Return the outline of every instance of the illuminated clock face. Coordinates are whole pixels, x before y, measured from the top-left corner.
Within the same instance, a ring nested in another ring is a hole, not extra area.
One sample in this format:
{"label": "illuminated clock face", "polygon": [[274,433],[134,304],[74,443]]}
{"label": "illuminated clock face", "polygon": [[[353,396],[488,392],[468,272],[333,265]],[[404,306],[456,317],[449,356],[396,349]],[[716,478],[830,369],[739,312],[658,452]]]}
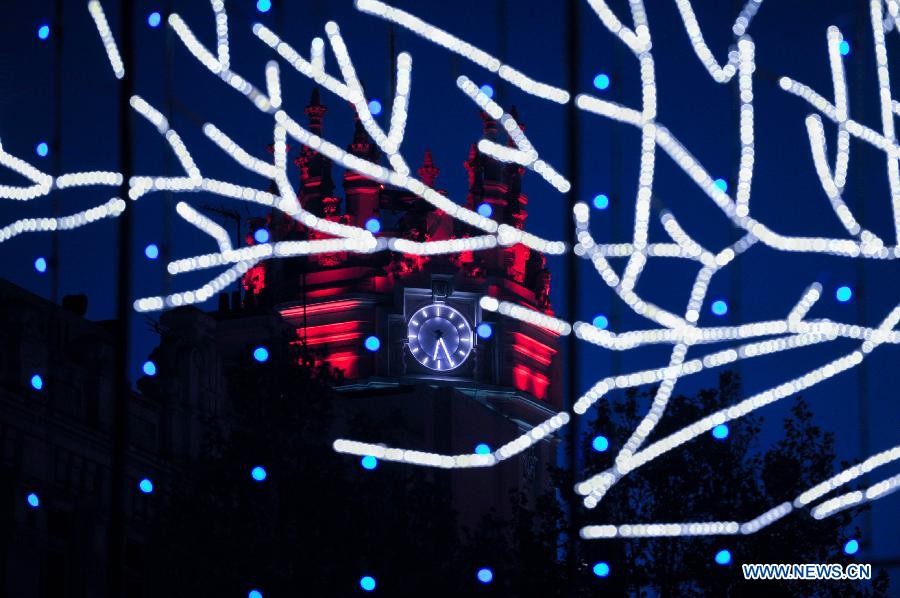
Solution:
{"label": "illuminated clock face", "polygon": [[414,313],[408,322],[408,342],[411,353],[419,363],[430,369],[438,371],[448,371],[459,367],[469,356],[473,343],[473,332],[468,322],[458,311],[444,304],[434,304],[423,307]]}

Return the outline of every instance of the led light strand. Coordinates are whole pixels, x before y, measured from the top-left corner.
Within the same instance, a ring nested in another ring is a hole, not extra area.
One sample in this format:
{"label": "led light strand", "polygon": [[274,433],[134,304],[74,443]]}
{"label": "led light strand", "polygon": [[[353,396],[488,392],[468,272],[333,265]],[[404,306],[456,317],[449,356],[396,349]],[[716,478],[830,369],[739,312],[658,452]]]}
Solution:
{"label": "led light strand", "polygon": [[814,502],[832,491],[884,465],[900,460],[900,444],[891,448],[876,454],[855,465],[848,468],[804,492],[793,501],[794,507],[801,508]]}
{"label": "led light strand", "polygon": [[217,242],[220,252],[224,253],[232,250],[232,245],[229,235],[223,227],[206,216],[197,211],[185,202],[179,202],[176,206],[176,213],[180,216],[187,222],[204,232],[211,237]]}
{"label": "led light strand", "polygon": [[864,491],[852,491],[828,500],[813,508],[812,515],[815,519],[820,520],[852,507],[857,506],[882,498],[900,490],[900,473],[881,481],[869,487]]}
{"label": "led light strand", "polygon": [[0,244],[23,233],[32,232],[48,232],[66,230],[70,230],[84,226],[105,218],[114,218],[119,216],[125,208],[125,202],[118,198],[114,198],[105,203],[76,213],[68,216],[58,217],[27,218],[19,220],[0,228]]}
{"label": "led light strand", "polygon": [[393,7],[377,0],[356,0],[355,5],[358,10],[396,24],[409,30],[448,50],[461,56],[488,70],[526,93],[564,105],[569,101],[569,94],[563,89],[533,80],[514,68],[504,64],[498,59],[470,44],[440,29],[405,11]]}
{"label": "led light strand", "polygon": [[110,28],[104,11],[102,5],[99,0],[90,0],[88,3],[88,10],[94,22],[102,42],[112,69],[117,79],[122,79],[125,74],[125,67],[115,41],[114,37]]}

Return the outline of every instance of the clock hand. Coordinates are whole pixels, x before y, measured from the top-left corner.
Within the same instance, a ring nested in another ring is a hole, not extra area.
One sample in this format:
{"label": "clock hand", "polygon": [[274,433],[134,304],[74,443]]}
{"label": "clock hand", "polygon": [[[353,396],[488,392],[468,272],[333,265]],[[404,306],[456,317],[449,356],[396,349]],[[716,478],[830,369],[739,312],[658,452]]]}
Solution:
{"label": "clock hand", "polygon": [[440,340],[439,338],[439,345],[443,348],[444,352],[447,357],[447,360],[452,362],[451,357],[445,343],[444,342],[442,337]]}
{"label": "clock hand", "polygon": [[440,347],[440,343],[441,339],[439,339],[439,342],[435,344],[433,359],[436,361],[438,358],[438,352]]}

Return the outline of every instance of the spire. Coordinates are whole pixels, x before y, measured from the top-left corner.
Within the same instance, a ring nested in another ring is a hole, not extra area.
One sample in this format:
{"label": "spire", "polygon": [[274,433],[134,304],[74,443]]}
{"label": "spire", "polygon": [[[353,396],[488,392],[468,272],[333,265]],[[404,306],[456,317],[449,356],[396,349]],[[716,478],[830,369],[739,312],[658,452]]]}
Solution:
{"label": "spire", "polygon": [[319,88],[313,86],[309,105],[306,106],[304,111],[307,115],[309,120],[309,128],[315,135],[321,135],[323,128],[323,118],[327,108],[321,104]]}
{"label": "spire", "polygon": [[428,187],[433,187],[440,173],[440,169],[434,165],[432,153],[430,149],[426,149],[425,152],[423,165],[417,171],[420,178]]}
{"label": "spire", "polygon": [[490,140],[495,140],[497,134],[498,128],[497,120],[493,119],[487,112],[483,111],[480,114],[483,121],[483,137]]}

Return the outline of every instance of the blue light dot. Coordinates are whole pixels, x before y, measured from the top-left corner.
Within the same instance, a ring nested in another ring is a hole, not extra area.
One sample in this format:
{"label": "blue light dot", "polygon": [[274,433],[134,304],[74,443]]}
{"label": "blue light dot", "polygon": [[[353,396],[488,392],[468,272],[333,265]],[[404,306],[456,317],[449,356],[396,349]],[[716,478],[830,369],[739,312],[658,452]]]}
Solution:
{"label": "blue light dot", "polygon": [[154,260],[159,257],[159,247],[155,244],[151,243],[146,246],[144,251],[145,255],[148,259]]}
{"label": "blue light dot", "polygon": [[491,583],[493,579],[493,571],[489,568],[482,568],[478,570],[477,575],[478,580],[482,583],[485,584]]}
{"label": "blue light dot", "polygon": [[49,37],[50,33],[50,27],[46,24],[42,24],[38,29],[37,34],[40,40],[45,40]]}
{"label": "blue light dot", "polygon": [[381,345],[380,339],[376,336],[370,336],[365,339],[364,345],[366,349],[372,352],[378,351]]}
{"label": "blue light dot", "polygon": [[376,99],[372,99],[368,104],[368,108],[370,113],[374,116],[378,116],[382,111],[382,105],[380,101]]}
{"label": "blue light dot", "polygon": [[365,576],[360,579],[359,586],[365,591],[373,591],[376,586],[376,581],[373,577],[369,576]]}
{"label": "blue light dot", "polygon": [[479,324],[476,330],[478,336],[484,339],[487,339],[491,337],[493,333],[492,326],[488,323],[484,322]]}
{"label": "blue light dot", "polygon": [[270,234],[268,230],[264,228],[260,228],[255,231],[253,237],[254,235],[254,240],[258,243],[263,244],[268,242],[270,238]]}
{"label": "blue light dot", "polygon": [[37,272],[42,273],[46,272],[47,268],[47,260],[43,257],[38,257],[34,262],[34,267]]}
{"label": "blue light dot", "polygon": [[253,358],[258,362],[262,363],[267,361],[269,357],[269,352],[266,347],[260,346],[254,349],[253,354]]}
{"label": "blue light dot", "polygon": [[844,548],[844,552],[849,555],[852,555],[858,552],[859,548],[859,543],[856,539],[852,539],[845,543]]}
{"label": "blue light dot", "polygon": [[380,232],[382,227],[380,220],[377,218],[373,217],[368,219],[365,223],[365,229],[374,234]]}
{"label": "blue light dot", "polygon": [[593,570],[594,574],[598,577],[606,577],[610,574],[610,569],[609,565],[605,562],[598,562],[593,566]]}
{"label": "blue light dot", "polygon": [[141,492],[145,494],[149,494],[153,492],[154,486],[151,480],[147,478],[143,478],[139,483],[139,488]]}
{"label": "blue light dot", "polygon": [[593,198],[593,204],[596,209],[603,210],[607,209],[609,205],[609,198],[604,194],[599,194]]}
{"label": "blue light dot", "polygon": [[835,294],[836,298],[839,302],[845,302],[849,301],[852,297],[852,291],[850,287],[846,286],[842,286],[837,289]]}
{"label": "blue light dot", "polygon": [[271,0],[257,0],[256,6],[258,11],[262,13],[266,13],[271,9],[272,5]]}
{"label": "blue light dot", "polygon": [[609,441],[604,435],[598,435],[593,438],[592,445],[593,449],[598,452],[605,452],[609,447]]}
{"label": "blue light dot", "polygon": [[718,440],[722,440],[728,437],[730,432],[729,427],[725,424],[720,424],[715,426],[712,430],[712,434],[714,438]]}
{"label": "blue light dot", "polygon": [[839,44],[839,51],[842,56],[847,56],[850,52],[850,44],[846,40],[842,40]]}
{"label": "blue light dot", "polygon": [[600,329],[606,329],[609,324],[608,318],[604,314],[599,314],[594,317],[592,322],[594,326]]}
{"label": "blue light dot", "polygon": [[147,21],[148,25],[152,28],[156,28],[160,25],[161,21],[161,16],[159,12],[154,11],[148,15]]}
{"label": "blue light dot", "polygon": [[248,598],[263,598],[263,595],[261,591],[256,589],[252,589],[248,594]]}
{"label": "blue light dot", "polygon": [[714,181],[714,185],[720,190],[723,192],[727,192],[728,186],[727,182],[723,179],[719,178]]}
{"label": "blue light dot", "polygon": [[604,73],[600,73],[595,76],[593,80],[593,86],[599,90],[603,90],[607,89],[610,85],[610,79],[608,75]]}
{"label": "blue light dot", "polygon": [[480,203],[477,208],[477,213],[484,217],[488,218],[492,216],[493,212],[493,207],[488,203]]}
{"label": "blue light dot", "polygon": [[34,374],[30,380],[31,386],[36,390],[40,390],[44,387],[44,382],[42,378],[39,374]]}
{"label": "blue light dot", "polygon": [[723,300],[717,300],[712,303],[711,308],[712,313],[718,316],[724,316],[728,311],[728,307],[727,303]]}
{"label": "blue light dot", "polygon": [[490,446],[484,443],[479,443],[475,448],[475,454],[482,455],[487,455],[491,453]]}
{"label": "blue light dot", "polygon": [[149,360],[144,362],[142,369],[145,375],[150,376],[155,376],[157,372],[156,364],[153,361]]}
{"label": "blue light dot", "polygon": [[722,549],[716,553],[715,558],[715,562],[720,565],[727,565],[731,562],[732,558],[730,551],[726,549]]}
{"label": "blue light dot", "polygon": [[36,152],[38,156],[42,157],[46,157],[49,152],[49,147],[47,143],[42,141],[43,142],[38,143],[36,147]]}
{"label": "blue light dot", "polygon": [[29,493],[26,498],[27,503],[32,509],[40,507],[40,500],[37,494],[33,493]]}
{"label": "blue light dot", "polygon": [[494,90],[492,86],[488,84],[485,84],[480,87],[480,91],[489,98],[493,98],[494,92]]}
{"label": "blue light dot", "polygon": [[267,472],[265,468],[261,466],[254,466],[251,471],[251,476],[255,481],[260,482],[264,481],[267,477]]}
{"label": "blue light dot", "polygon": [[360,462],[362,467],[367,470],[372,470],[376,469],[378,465],[378,461],[376,457],[372,456],[363,456]]}

